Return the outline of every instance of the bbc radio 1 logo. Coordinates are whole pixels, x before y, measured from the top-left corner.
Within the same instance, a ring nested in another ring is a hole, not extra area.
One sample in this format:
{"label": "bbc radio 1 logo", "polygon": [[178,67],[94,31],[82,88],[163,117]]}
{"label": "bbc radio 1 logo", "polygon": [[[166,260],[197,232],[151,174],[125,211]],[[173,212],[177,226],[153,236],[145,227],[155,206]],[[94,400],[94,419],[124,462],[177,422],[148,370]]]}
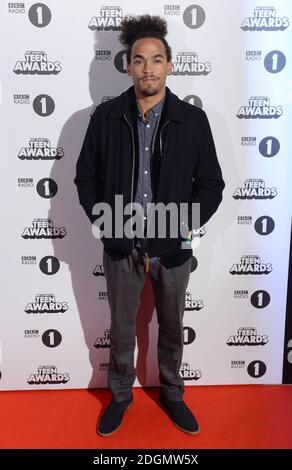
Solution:
{"label": "bbc radio 1 logo", "polygon": [[200,379],[202,376],[201,370],[192,370],[190,364],[186,362],[185,362],[181,364],[180,368],[179,373],[182,379],[185,380],[189,381],[194,380],[196,381]]}
{"label": "bbc radio 1 logo", "polygon": [[25,329],[24,332],[24,336],[26,339],[39,338],[39,330]]}
{"label": "bbc radio 1 logo", "polygon": [[255,221],[254,224],[253,223],[253,217],[251,216],[245,216],[239,215],[241,216],[237,216],[237,224],[240,225],[251,225],[252,223],[254,227],[254,230],[260,235],[264,236],[268,235],[272,233],[275,227],[275,223],[272,217],[266,215],[258,217]]}
{"label": "bbc radio 1 logo", "polygon": [[229,346],[263,346],[267,344],[269,340],[267,335],[262,335],[258,334],[256,327],[241,327],[237,329],[237,334],[229,336],[229,337],[226,343]]}
{"label": "bbc radio 1 logo", "polygon": [[55,180],[46,177],[39,180],[36,186],[37,193],[38,193],[40,197],[47,199],[49,199],[53,197],[57,194],[58,190],[58,186]]}
{"label": "bbc radio 1 logo", "polygon": [[36,265],[37,263],[37,257],[34,255],[25,255],[21,256],[21,264],[24,265]]}
{"label": "bbc radio 1 logo", "polygon": [[264,61],[264,65],[266,70],[271,73],[277,73],[281,72],[284,68],[286,64],[286,58],[283,52],[282,52],[278,50],[274,50],[272,51],[271,51],[265,56]]}
{"label": "bbc radio 1 logo", "polygon": [[239,290],[234,290],[234,298],[237,299],[244,299],[248,298],[248,290],[244,290],[243,289]]}
{"label": "bbc radio 1 logo", "polygon": [[28,145],[28,147],[22,147],[17,155],[20,160],[60,160],[64,155],[64,149],[61,147],[56,148],[51,146],[51,141],[47,138],[30,138]]}
{"label": "bbc radio 1 logo", "polygon": [[244,31],[282,31],[289,27],[289,18],[285,16],[283,17],[278,17],[275,8],[271,6],[256,6],[253,12],[253,16],[244,18],[241,28]]}
{"label": "bbc radio 1 logo", "polygon": [[51,294],[37,294],[34,301],[28,303],[24,311],[28,314],[48,314],[63,313],[68,310],[68,303],[64,301],[57,301],[55,295]]}
{"label": "bbc radio 1 logo", "polygon": [[92,274],[97,277],[102,276],[104,277],[104,266],[102,265],[96,265],[94,269]]}
{"label": "bbc radio 1 logo", "polygon": [[64,384],[70,381],[70,375],[66,372],[61,374],[56,366],[48,365],[40,366],[37,368],[37,372],[30,375],[27,381],[27,383],[31,385]]}
{"label": "bbc radio 1 logo", "polygon": [[280,148],[280,143],[278,139],[273,136],[265,136],[267,137],[263,138],[259,144],[259,151],[261,155],[268,158],[273,157],[279,152]]}
{"label": "bbc radio 1 logo", "polygon": [[204,306],[204,304],[203,300],[196,300],[192,299],[192,297],[191,293],[187,292],[186,291],[185,298],[185,306],[184,310],[187,311],[192,311],[196,310],[197,311],[201,310]]}
{"label": "bbc radio 1 logo", "polygon": [[257,140],[256,136],[241,136],[241,145],[247,147],[256,146],[256,142]]}
{"label": "bbc radio 1 logo", "polygon": [[262,236],[265,236],[270,235],[273,231],[275,227],[275,223],[272,217],[265,215],[257,218],[254,224],[254,228],[257,233]]}
{"label": "bbc radio 1 logo", "polygon": [[8,5],[8,13],[13,14],[24,14],[25,12],[25,4],[22,2],[9,2]]}
{"label": "bbc radio 1 logo", "polygon": [[240,107],[236,115],[240,119],[276,119],[283,115],[283,111],[282,106],[276,105],[271,105],[269,97],[265,96],[252,96],[249,100],[248,105],[244,105]]}
{"label": "bbc radio 1 logo", "polygon": [[237,216],[237,224],[240,225],[251,225],[252,223],[252,216],[246,216],[240,215],[242,216]]}
{"label": "bbc radio 1 logo", "polygon": [[100,61],[108,61],[112,59],[112,51],[110,50],[95,50],[95,60]]}
{"label": "bbc radio 1 logo", "polygon": [[[280,148],[280,144],[279,140],[275,137],[273,136],[267,136],[262,139],[261,140],[259,144],[258,149],[261,155],[268,158],[273,157],[279,152]],[[255,147],[257,144],[257,137],[255,136],[242,136],[241,139],[241,145],[247,147]]]}
{"label": "bbc radio 1 logo", "polygon": [[195,4],[191,4],[186,8],[185,9],[183,13],[183,18],[184,24],[188,27],[192,29],[197,29],[201,27],[204,24],[206,16],[204,9],[199,5]]}
{"label": "bbc radio 1 logo", "polygon": [[267,291],[263,290],[258,290],[254,292],[253,293],[250,298],[250,302],[253,307],[258,309],[262,309],[267,307],[270,303],[271,298],[269,293]]}
{"label": "bbc radio 1 logo", "polygon": [[[271,298],[269,293],[266,291],[261,289],[261,290],[254,291],[250,297],[250,302],[253,307],[259,309],[263,309],[267,307],[270,303]],[[240,300],[249,299],[249,291],[246,289],[242,289],[240,290],[234,290],[234,298]]]}
{"label": "bbc radio 1 logo", "polygon": [[239,369],[241,368],[245,368],[245,360],[231,360],[231,368]]}
{"label": "bbc radio 1 logo", "polygon": [[267,274],[271,273],[273,269],[271,263],[262,263],[260,256],[256,255],[243,255],[241,258],[240,263],[234,263],[231,268],[229,272],[233,275],[258,275]]}
{"label": "bbc radio 1 logo", "polygon": [[33,178],[18,178],[17,181],[18,187],[21,188],[32,188],[34,187],[34,183]]}
{"label": "bbc radio 1 logo", "polygon": [[262,377],[265,373],[267,368],[264,362],[258,360],[250,362],[246,368],[246,361],[244,360],[232,360],[231,363],[231,368],[234,369],[246,369],[249,375],[253,378],[258,378]]}
{"label": "bbc radio 1 logo", "polygon": [[61,239],[66,236],[67,233],[65,227],[55,227],[53,223],[52,219],[40,218],[35,218],[32,222],[32,227],[25,227],[22,233],[22,238],[27,239]]}
{"label": "bbc radio 1 logo", "polygon": [[97,337],[97,338],[94,344],[94,347],[98,349],[106,349],[110,348],[110,331],[111,330],[107,329],[104,331],[104,335],[101,337]]}
{"label": "bbc radio 1 logo", "polygon": [[109,5],[107,6],[102,6],[99,10],[97,15],[92,17],[88,25],[88,28],[93,31],[117,31],[121,29],[121,22],[124,17],[122,8],[119,6],[115,6]]}
{"label": "bbc radio 1 logo", "polygon": [[48,26],[51,20],[52,16],[50,9],[48,6],[42,3],[34,3],[30,8],[28,12],[29,21],[36,27],[42,28]]}
{"label": "bbc radio 1 logo", "polygon": [[60,61],[49,61],[47,57],[47,53],[44,51],[26,51],[24,55],[24,60],[18,60],[15,65],[13,69],[14,73],[18,74],[29,75],[36,75],[34,74],[43,75],[57,75],[62,69]]}
{"label": "bbc radio 1 logo", "polygon": [[[281,72],[284,68],[286,64],[286,58],[283,52],[282,52],[278,50],[273,50],[266,54],[265,58],[264,59],[264,66],[267,71],[271,73],[277,73]],[[260,51],[250,50],[252,51],[246,51],[246,60],[251,61],[260,61],[262,58],[262,52]]]}
{"label": "bbc radio 1 logo", "polygon": [[[286,58],[283,52],[277,50],[273,50],[266,54],[264,61],[264,66],[267,71],[271,73],[277,73],[281,72],[284,68],[286,64]],[[254,50],[247,50],[245,56],[245,60],[254,62],[257,61],[261,61],[262,57],[262,51]]]}
{"label": "bbc radio 1 logo", "polygon": [[183,327],[183,341],[184,345],[187,345],[191,344],[195,341],[196,337],[196,333],[194,329],[186,326],[187,327]]}
{"label": "bbc radio 1 logo", "polygon": [[37,96],[36,96],[33,101],[33,108],[36,113],[37,114],[42,117],[46,117],[51,115],[54,112],[55,108],[55,103],[53,99],[53,98],[46,94],[41,94]]}
{"label": "bbc radio 1 logo", "polygon": [[[36,3],[31,6],[28,13],[28,17],[31,24],[35,26],[40,28],[45,27],[50,23],[52,16],[51,12],[48,6],[42,3]],[[25,2],[8,2],[8,13],[13,14],[20,14],[18,13],[25,14]]]}
{"label": "bbc radio 1 logo", "polygon": [[245,53],[245,60],[248,61],[252,61],[252,62],[256,61],[260,61],[262,57],[262,51],[258,50],[246,50]]}
{"label": "bbc radio 1 logo", "polygon": [[42,273],[48,275],[53,275],[57,273],[59,271],[60,267],[60,263],[57,257],[50,255],[49,255],[42,258],[39,263],[39,268]]}
{"label": "bbc radio 1 logo", "polygon": [[248,200],[255,199],[274,199],[277,195],[277,190],[275,187],[267,188],[264,180],[260,178],[249,178],[245,180],[243,187],[239,187],[234,191],[233,196],[234,199]]}
{"label": "bbc radio 1 logo", "polygon": [[181,14],[181,6],[177,4],[164,4],[163,7],[163,14],[166,16],[177,16]]}
{"label": "bbc radio 1 logo", "polygon": [[[53,348],[59,346],[62,340],[62,336],[60,332],[57,330],[53,329],[49,329],[44,332],[41,337],[43,343],[46,347]],[[40,331],[36,329],[25,329],[24,332],[24,337],[27,339],[32,339],[39,338],[40,336]]]}
{"label": "bbc radio 1 logo", "polygon": [[[53,99],[49,95],[45,94],[40,94],[34,98],[32,103],[33,109],[35,113],[42,117],[46,117],[51,115],[55,109],[55,103]],[[16,105],[26,105],[31,103],[31,99],[29,94],[13,94],[13,103]]]}
{"label": "bbc radio 1 logo", "polygon": [[60,332],[58,330],[54,329],[48,329],[42,334],[42,338],[41,338],[44,345],[49,348],[53,348],[57,347],[61,344],[62,340],[62,336]]}
{"label": "bbc radio 1 logo", "polygon": [[254,360],[248,365],[247,370],[248,374],[253,378],[259,378],[263,376],[266,372],[267,368],[266,364],[263,361],[259,360]]}
{"label": "bbc radio 1 logo", "polygon": [[[52,179],[50,178],[43,178],[37,182],[36,186],[36,190],[39,196],[44,198],[46,199],[54,197],[57,193],[58,189],[57,183]],[[33,178],[19,178],[18,177],[17,182],[19,188],[33,188],[34,186],[34,182]]]}
{"label": "bbc radio 1 logo", "polygon": [[18,94],[13,94],[13,103],[17,105],[30,104],[30,95],[26,93],[21,93],[23,94],[16,93]]}
{"label": "bbc radio 1 logo", "polygon": [[[48,275],[52,275],[56,274],[59,270],[60,268],[60,264],[59,260],[55,256],[49,255],[48,256],[44,256],[39,262],[39,268],[42,273]],[[33,266],[37,265],[37,257],[34,255],[25,255],[21,256],[21,264],[27,266]]]}
{"label": "bbc radio 1 logo", "polygon": [[178,52],[175,57],[172,61],[172,70],[171,75],[180,76],[192,76],[205,75],[209,74],[212,70],[211,63],[209,62],[204,62],[200,61],[197,52]]}

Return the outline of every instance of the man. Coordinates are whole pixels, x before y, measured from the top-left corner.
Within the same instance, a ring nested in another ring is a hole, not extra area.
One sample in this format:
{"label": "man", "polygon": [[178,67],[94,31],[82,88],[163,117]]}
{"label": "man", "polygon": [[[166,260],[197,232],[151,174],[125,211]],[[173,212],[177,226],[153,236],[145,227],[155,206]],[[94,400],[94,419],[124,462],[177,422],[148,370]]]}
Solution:
{"label": "man", "polygon": [[[166,87],[166,77],[172,71],[171,50],[166,40],[167,28],[165,20],[157,16],[144,15],[136,18],[127,18],[122,21],[120,40],[127,50],[127,70],[133,81],[133,86],[116,98],[98,105],[91,118],[77,164],[76,182],[80,202],[91,221],[97,223],[96,210],[92,210],[96,203],[107,203],[112,209],[116,224],[117,211],[115,204],[115,195],[123,196],[122,209],[128,204],[140,204],[143,209],[144,232],[137,236],[101,236],[104,247],[103,259],[111,316],[108,382],[113,397],[98,423],[98,433],[103,436],[112,435],[120,427],[125,412],[133,403],[132,389],[136,375],[134,365],[135,333],[135,321],[146,272],[148,272],[153,286],[159,327],[158,342],[159,377],[161,385],[159,402],[179,429],[190,434],[198,434],[199,426],[195,417],[183,401],[184,383],[179,373],[183,350],[183,319],[185,294],[190,274],[192,248],[184,243],[190,238],[191,230],[205,224],[217,209],[221,201],[224,185],[208,120],[204,111],[181,100]],[[148,238],[148,224],[152,213],[147,212],[149,202],[168,204],[187,203],[188,219],[177,222],[180,230],[184,224],[184,230],[175,235],[169,233],[170,225],[166,222],[167,229],[163,238],[156,233]],[[192,204],[200,204],[200,223],[192,218]],[[122,219],[125,226],[128,219],[124,213]]]}

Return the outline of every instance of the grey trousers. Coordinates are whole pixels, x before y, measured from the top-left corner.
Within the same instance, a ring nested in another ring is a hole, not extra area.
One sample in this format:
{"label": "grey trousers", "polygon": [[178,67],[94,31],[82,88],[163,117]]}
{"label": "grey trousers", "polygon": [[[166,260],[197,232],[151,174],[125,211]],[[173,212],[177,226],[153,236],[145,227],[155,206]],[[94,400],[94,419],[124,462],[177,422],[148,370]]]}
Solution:
{"label": "grey trousers", "polygon": [[[107,285],[108,298],[111,315],[110,338],[110,354],[108,374],[108,385],[115,401],[119,402],[129,398],[136,376],[136,370],[134,366],[134,353],[136,342],[136,317],[140,301],[140,295],[144,285],[145,277],[145,266],[139,263],[137,250],[135,249],[127,258],[117,261],[112,259],[104,250],[103,255],[104,272]],[[191,258],[179,267],[165,268],[157,257],[150,259],[150,267],[149,274],[153,288],[159,328],[158,333],[158,356],[159,378],[163,394],[167,399],[180,401],[184,392],[184,382],[179,373],[183,351],[183,320],[185,300],[185,294],[190,276]]]}

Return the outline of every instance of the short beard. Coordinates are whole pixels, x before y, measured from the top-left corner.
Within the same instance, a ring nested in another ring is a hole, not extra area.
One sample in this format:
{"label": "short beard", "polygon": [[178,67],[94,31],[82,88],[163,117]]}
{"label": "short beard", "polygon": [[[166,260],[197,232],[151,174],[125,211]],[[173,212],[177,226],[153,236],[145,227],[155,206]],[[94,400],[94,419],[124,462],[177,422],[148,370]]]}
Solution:
{"label": "short beard", "polygon": [[158,90],[153,88],[146,88],[141,90],[141,94],[145,96],[153,96],[158,93]]}

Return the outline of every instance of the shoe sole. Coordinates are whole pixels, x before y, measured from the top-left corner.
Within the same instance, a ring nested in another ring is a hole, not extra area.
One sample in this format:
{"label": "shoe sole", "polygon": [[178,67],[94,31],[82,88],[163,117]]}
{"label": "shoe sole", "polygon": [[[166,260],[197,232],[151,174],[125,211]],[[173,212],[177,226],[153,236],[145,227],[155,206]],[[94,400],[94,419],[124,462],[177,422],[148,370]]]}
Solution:
{"label": "shoe sole", "polygon": [[[109,433],[103,433],[98,429],[97,431],[99,435],[103,437],[107,437],[112,435],[118,431],[122,425],[123,423],[123,419],[122,421],[118,427],[113,431]],[[133,404],[133,400],[128,406],[125,411],[128,411],[131,407]]]}
{"label": "shoe sole", "polygon": [[197,431],[189,431],[181,427],[175,422],[171,416],[170,412],[169,411],[165,405],[163,403],[159,402],[159,403],[161,407],[166,413],[171,420],[175,427],[181,431],[188,434],[193,435],[199,434],[200,430],[199,426]]}
{"label": "shoe sole", "polygon": [[200,429],[199,427],[197,431],[189,431],[183,428],[178,425],[172,420],[173,423],[177,428],[185,433],[192,435],[194,435],[199,434],[200,430]]}

